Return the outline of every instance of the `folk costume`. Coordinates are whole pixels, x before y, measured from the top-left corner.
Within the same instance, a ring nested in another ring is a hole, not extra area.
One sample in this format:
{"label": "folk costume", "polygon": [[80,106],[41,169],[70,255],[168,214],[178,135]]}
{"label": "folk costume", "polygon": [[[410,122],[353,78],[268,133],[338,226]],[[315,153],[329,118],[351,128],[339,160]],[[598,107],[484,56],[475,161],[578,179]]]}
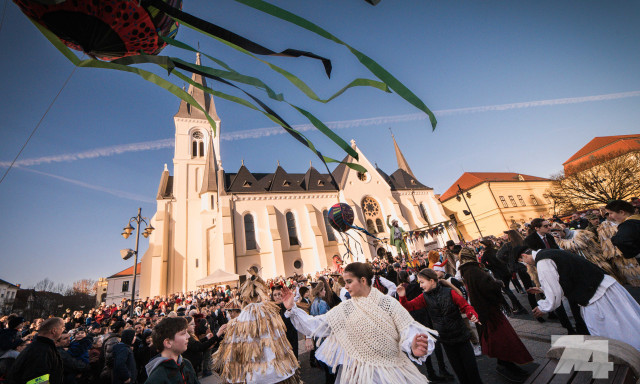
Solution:
{"label": "folk costume", "polygon": [[564,230],[565,238],[557,238],[556,241],[560,248],[583,257],[600,268],[606,273],[619,281],[623,280],[617,276],[617,272],[611,262],[604,257],[601,246],[590,231],[586,230]]}
{"label": "folk costume", "polygon": [[599,240],[602,248],[605,259],[610,260],[615,266],[623,281],[620,281],[621,284],[628,284],[635,287],[640,287],[640,265],[635,258],[624,258],[622,252],[612,243],[611,239],[617,232],[617,224],[609,220],[605,220],[597,228]]}
{"label": "folk costume", "polygon": [[[408,251],[407,246],[404,239],[404,235],[405,231],[401,227],[394,225],[389,221],[389,217],[387,217],[387,225],[390,231],[390,240],[389,238],[390,244],[395,246],[398,254],[401,258],[403,254],[407,258],[409,254]],[[397,224],[397,220],[393,220],[393,223]]]}
{"label": "folk costume", "polygon": [[460,254],[460,271],[466,285],[471,305],[477,311],[479,319],[482,325],[478,326],[483,354],[495,358],[500,362],[510,362],[518,364],[525,364],[534,360],[502,311],[503,308],[510,308],[502,294],[502,284],[496,280],[487,272],[481,268],[474,251],[464,247]]}
{"label": "folk costume", "polygon": [[[312,317],[295,306],[286,313],[300,332],[308,336],[326,338],[315,354],[316,358],[333,368],[333,373],[340,367],[336,383],[369,383],[373,384],[416,383],[424,382],[425,378],[411,361],[422,364],[433,350],[436,340],[428,333],[438,333],[417,323],[397,300],[372,288],[367,297],[355,297],[343,302],[323,315]],[[419,334],[429,334],[427,355],[420,357],[412,357],[411,346],[414,337]]]}
{"label": "folk costume", "polygon": [[217,351],[213,354],[214,369],[220,371],[222,379],[229,383],[239,383],[272,384],[276,383],[291,384],[301,383],[296,371],[299,367],[298,362],[286,337],[286,328],[280,316],[280,309],[278,305],[270,301],[267,292],[267,286],[254,270],[250,269],[248,278],[240,289],[240,297],[245,303],[241,313],[235,320],[228,323],[224,338]]}
{"label": "folk costume", "polygon": [[640,351],[640,306],[630,294],[613,278],[603,273],[603,271],[579,256],[560,250],[541,250],[532,254],[537,267],[542,289],[545,293],[546,299],[538,301],[538,308],[544,312],[550,312],[561,305],[563,295],[579,304],[582,315],[589,331],[593,335],[624,341]]}
{"label": "folk costume", "polygon": [[611,239],[613,244],[620,249],[625,258],[633,258],[640,259],[640,214],[635,214],[626,218],[622,223],[618,224],[618,231]]}

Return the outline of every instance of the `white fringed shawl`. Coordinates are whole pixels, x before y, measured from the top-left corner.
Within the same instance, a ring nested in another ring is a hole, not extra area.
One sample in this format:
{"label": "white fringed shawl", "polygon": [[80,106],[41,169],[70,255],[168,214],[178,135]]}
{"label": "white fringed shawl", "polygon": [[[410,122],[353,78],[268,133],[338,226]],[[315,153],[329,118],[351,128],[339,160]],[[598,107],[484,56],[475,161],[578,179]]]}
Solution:
{"label": "white fringed shawl", "polygon": [[414,321],[410,314],[393,298],[383,294],[376,289],[372,289],[368,297],[355,297],[340,304],[326,314],[326,320],[331,329],[331,333],[322,344],[317,353],[323,361],[335,369],[337,365],[342,364],[342,370],[340,376],[341,382],[350,383],[392,383],[413,383],[424,382],[425,378],[418,370],[402,349],[409,350],[415,332],[407,332],[411,327],[430,336],[430,352],[433,347],[434,339],[429,333],[437,334],[437,332],[427,328]]}

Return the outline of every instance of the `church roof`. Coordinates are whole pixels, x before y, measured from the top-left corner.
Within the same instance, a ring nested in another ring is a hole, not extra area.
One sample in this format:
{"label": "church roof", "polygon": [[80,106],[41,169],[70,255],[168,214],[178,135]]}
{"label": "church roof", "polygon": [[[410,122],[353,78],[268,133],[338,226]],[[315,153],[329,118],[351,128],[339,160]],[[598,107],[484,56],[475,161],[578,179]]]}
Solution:
{"label": "church roof", "polygon": [[401,151],[395,139],[395,137],[392,133],[392,136],[398,167],[399,170],[402,170],[415,179],[415,176],[411,170],[409,166],[407,161]]}
{"label": "church roof", "polygon": [[463,192],[485,182],[520,182],[543,181],[550,181],[550,179],[539,177],[515,173],[509,172],[466,172],[440,196],[440,201],[443,202],[456,196],[459,184]]}
{"label": "church roof", "polygon": [[[212,97],[201,89],[189,84],[188,93],[208,112],[212,119],[219,122],[220,121]],[[206,119],[205,114],[197,108],[192,106],[183,100],[182,100],[180,104],[179,110],[174,117],[178,117],[198,119]],[[193,73],[191,79],[195,82],[204,86],[207,87],[206,80],[201,75]],[[196,65],[201,65],[200,53],[197,53],[196,61]]]}
{"label": "church roof", "polygon": [[338,191],[329,174],[323,174],[319,172],[312,167],[305,173],[288,173],[279,165],[274,173],[251,173],[243,164],[237,173],[224,173],[225,187],[226,191],[232,193],[281,193],[294,192],[298,193],[324,191]]}
{"label": "church roof", "polygon": [[433,189],[419,182],[414,176],[403,169],[399,169],[389,176],[387,181],[391,187],[392,190],[408,190],[429,189]]}
{"label": "church roof", "polygon": [[209,147],[207,153],[205,164],[205,169],[203,175],[203,179],[200,194],[201,195],[208,192],[217,192],[217,177],[216,172],[215,161],[213,155],[213,137],[210,137],[209,142]]}

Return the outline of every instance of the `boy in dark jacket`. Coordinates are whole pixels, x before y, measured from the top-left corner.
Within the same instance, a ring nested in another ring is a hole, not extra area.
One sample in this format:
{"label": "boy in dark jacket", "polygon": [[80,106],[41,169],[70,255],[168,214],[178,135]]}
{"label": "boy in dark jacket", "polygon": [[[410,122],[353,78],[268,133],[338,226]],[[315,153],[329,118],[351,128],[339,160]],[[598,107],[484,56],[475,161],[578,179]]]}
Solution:
{"label": "boy in dark jacket", "polygon": [[146,367],[148,375],[147,382],[157,384],[199,384],[195,371],[190,362],[180,355],[187,350],[188,342],[190,337],[187,330],[188,326],[186,319],[179,317],[173,318],[165,318],[155,326],[152,334],[153,344],[160,350],[160,354],[150,360]]}
{"label": "boy in dark jacket", "polygon": [[89,349],[91,349],[93,342],[93,340],[87,337],[86,329],[82,328],[78,328],[68,349],[68,353],[73,357],[82,361],[87,364],[90,364],[89,357]]}

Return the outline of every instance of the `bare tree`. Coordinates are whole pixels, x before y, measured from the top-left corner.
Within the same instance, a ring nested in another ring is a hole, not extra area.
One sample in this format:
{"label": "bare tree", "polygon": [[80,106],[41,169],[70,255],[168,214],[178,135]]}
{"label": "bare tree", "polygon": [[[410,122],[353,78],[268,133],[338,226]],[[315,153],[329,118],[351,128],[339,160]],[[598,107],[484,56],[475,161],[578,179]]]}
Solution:
{"label": "bare tree", "polygon": [[612,200],[626,200],[640,192],[640,155],[636,152],[629,153],[616,153],[605,156],[593,158],[577,167],[570,168],[565,172],[551,177],[554,181],[549,194],[560,212],[564,213],[601,206]]}
{"label": "bare tree", "polygon": [[36,291],[52,291],[55,285],[55,283],[51,280],[47,278],[44,278],[44,279],[35,284],[34,289]]}

